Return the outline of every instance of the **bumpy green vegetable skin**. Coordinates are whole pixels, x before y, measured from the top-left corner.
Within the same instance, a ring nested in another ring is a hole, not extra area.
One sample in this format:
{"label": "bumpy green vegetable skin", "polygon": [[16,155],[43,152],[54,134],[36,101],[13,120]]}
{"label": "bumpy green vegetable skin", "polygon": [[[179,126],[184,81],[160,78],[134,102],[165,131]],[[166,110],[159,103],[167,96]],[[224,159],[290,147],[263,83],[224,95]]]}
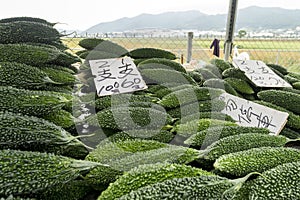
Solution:
{"label": "bumpy green vegetable skin", "polygon": [[[115,43],[108,40],[104,40],[97,38],[87,38],[82,40],[79,43],[80,46],[87,49],[88,50],[92,53],[97,51],[100,52],[104,52],[109,53],[105,55],[115,55],[115,57],[119,57],[123,56],[129,52],[123,47]],[[91,57],[89,56],[88,56],[86,57]]]}
{"label": "bumpy green vegetable skin", "polygon": [[185,84],[191,84],[196,85],[196,83],[193,78],[192,78],[185,73],[167,69],[162,69],[158,68],[160,69],[145,69],[141,70],[141,74],[143,77],[147,85],[156,84],[172,84],[175,86]]}
{"label": "bumpy green vegetable skin", "polygon": [[44,73],[48,75],[52,80],[63,85],[72,85],[74,84],[76,80],[75,76],[71,74],[68,72],[61,70],[57,68],[51,67],[45,67],[41,69]]}
{"label": "bumpy green vegetable skin", "polygon": [[167,95],[175,91],[181,90],[183,89],[190,88],[194,87],[194,85],[188,84],[183,84],[185,85],[180,85],[173,87],[168,87],[162,88],[158,90],[153,92],[158,98],[162,98]]}
{"label": "bumpy green vegetable skin", "polygon": [[35,117],[6,112],[0,112],[0,149],[12,149],[34,151],[53,153],[60,155],[63,155],[76,158],[82,158],[86,156],[88,152],[84,145],[77,139],[60,127],[59,127],[54,124],[42,119]]}
{"label": "bumpy green vegetable skin", "polygon": [[222,73],[221,75],[222,70],[219,69],[216,65],[210,64],[206,64],[202,67],[206,69],[207,69],[217,76],[217,77],[222,78]]}
{"label": "bumpy green vegetable skin", "polygon": [[172,60],[176,59],[176,55],[171,52],[165,50],[153,48],[137,48],[139,49],[135,49],[129,52],[129,56],[135,59],[144,58],[163,58]]}
{"label": "bumpy green vegetable skin", "polygon": [[230,77],[228,78],[223,79],[228,83],[238,92],[245,94],[253,94],[255,93],[252,87],[244,80],[237,78]]}
{"label": "bumpy green vegetable skin", "polygon": [[113,183],[103,192],[101,194],[98,199],[101,200],[117,199],[118,198],[142,187],[172,179],[174,178],[193,177],[204,175],[213,175],[212,173],[196,168],[188,166],[176,164],[161,163],[159,164],[155,164],[143,165],[133,169],[124,174],[123,176],[119,177],[117,181]]}
{"label": "bumpy green vegetable skin", "polygon": [[262,91],[257,93],[258,98],[264,101],[266,101],[282,107],[287,109],[288,110],[297,114],[300,114],[300,94],[298,94],[286,91],[279,90],[275,90],[271,89],[273,90],[268,90]]}
{"label": "bumpy green vegetable skin", "polygon": [[280,133],[280,135],[286,136],[287,138],[294,139],[300,138],[300,133],[291,129],[290,129],[286,127],[285,128],[284,127]]}
{"label": "bumpy green vegetable skin", "polygon": [[299,90],[300,88],[300,81],[299,81],[297,82],[296,82],[292,84],[294,88]]}
{"label": "bumpy green vegetable skin", "polygon": [[134,154],[109,163],[109,164],[112,168],[124,171],[128,171],[131,169],[140,165],[148,164],[163,163],[187,164],[191,162],[196,160],[199,156],[199,151],[194,149],[178,146],[170,145],[170,146],[162,148],[155,149],[147,151],[134,153]]}
{"label": "bumpy green vegetable skin", "polygon": [[283,147],[263,147],[259,148],[255,148],[247,150],[229,154],[224,155],[218,158],[214,164],[214,167],[218,170],[230,174],[237,176],[244,176],[252,172],[263,172],[279,165],[292,162],[300,161],[300,151],[296,149]]}
{"label": "bumpy green vegetable skin", "polygon": [[51,44],[54,41],[59,41],[60,35],[58,31],[54,28],[50,26],[44,24],[33,22],[15,21],[17,22],[1,23],[0,24],[0,43],[3,44],[24,43],[28,42],[43,43]]}
{"label": "bumpy green vegetable skin", "polygon": [[215,79],[219,77],[216,75],[208,69],[204,68],[198,68],[200,69],[196,69],[193,71],[202,75],[200,76],[202,76],[204,80]]}
{"label": "bumpy green vegetable skin", "polygon": [[268,107],[284,112],[287,112],[289,114],[288,119],[286,125],[286,126],[296,129],[300,129],[300,116],[295,114],[292,112],[280,106],[278,106],[272,103],[263,101],[255,101],[255,102]]}
{"label": "bumpy green vegetable skin", "polygon": [[75,126],[75,119],[72,115],[72,114],[67,111],[66,111],[62,109],[58,110],[49,114],[43,116],[43,118],[55,124],[56,125],[61,127],[67,130]]}
{"label": "bumpy green vegetable skin", "polygon": [[151,58],[153,59],[148,59],[143,61],[138,64],[138,69],[142,70],[147,69],[164,69],[175,70],[181,72],[186,73],[186,71],[184,67],[179,63],[168,59],[162,58]]}
{"label": "bumpy green vegetable skin", "polygon": [[217,67],[218,67],[219,70],[223,72],[223,71],[227,69],[232,68],[231,64],[229,62],[225,61],[222,59],[213,59],[209,62],[211,63]]}
{"label": "bumpy green vegetable skin", "polygon": [[9,18],[5,18],[0,20],[0,23],[5,23],[16,22],[20,21],[29,22],[34,22],[44,24],[50,26],[54,26],[55,24],[56,23],[51,23],[45,20],[40,18],[28,17],[13,17]]}
{"label": "bumpy green vegetable skin", "polygon": [[204,87],[219,88],[224,90],[228,93],[233,95],[238,96],[238,95],[235,89],[228,83],[224,80],[220,79],[210,79],[206,81],[203,84]]}
{"label": "bumpy green vegetable skin", "polygon": [[115,138],[118,138],[117,134],[124,134],[122,135],[129,139],[140,139],[153,140],[165,143],[169,143],[174,137],[174,135],[170,132],[166,130],[161,130],[159,131],[155,130],[142,129],[138,130],[131,130],[123,132],[119,132],[112,136]]}
{"label": "bumpy green vegetable skin", "polygon": [[141,140],[130,140],[126,141],[120,141],[113,143],[105,141],[105,144],[100,143],[97,148],[89,154],[86,158],[87,160],[94,161],[101,163],[108,164],[111,168],[110,170],[106,168],[100,167],[95,169],[90,172],[87,176],[90,182],[97,188],[115,181],[116,177],[120,175],[124,171],[128,171],[140,165],[147,164],[163,163],[165,162],[172,163],[176,163],[183,164],[188,163],[194,160],[198,157],[199,152],[195,150],[187,148],[174,146],[169,145],[155,141]]}
{"label": "bumpy green vegetable skin", "polygon": [[127,156],[132,155],[137,152],[143,151],[147,151],[155,149],[167,147],[168,146],[167,144],[156,141],[133,139],[135,140],[127,140],[123,141],[111,142],[100,143],[95,150],[92,151],[86,158],[87,160],[94,161],[106,164],[118,160]]}
{"label": "bumpy green vegetable skin", "polygon": [[266,199],[276,199],[280,200],[291,199],[300,199],[300,195],[299,191],[300,185],[299,181],[300,179],[300,162],[294,162],[290,163],[287,163],[276,167],[266,171],[262,173],[262,175],[255,179],[251,184],[249,194],[249,199],[265,200]]}
{"label": "bumpy green vegetable skin", "polygon": [[229,115],[220,112],[216,112],[212,111],[214,112],[202,112],[196,113],[189,115],[181,117],[180,121],[177,122],[180,122],[182,124],[186,123],[190,121],[202,119],[202,118],[215,119],[228,121],[235,122]]}
{"label": "bumpy green vegetable skin", "polygon": [[227,69],[222,72],[222,76],[225,78],[231,77],[232,78],[237,78],[241,79],[245,81],[249,81],[249,80],[246,76],[244,72],[237,68],[229,68]]}
{"label": "bumpy green vegetable skin", "polygon": [[178,134],[185,137],[188,137],[201,131],[217,126],[221,126],[225,127],[230,126],[237,126],[237,124],[233,122],[220,120],[214,119],[210,119],[202,118],[204,119],[195,120],[187,122],[188,123],[180,124],[176,125],[174,129],[177,133]]}
{"label": "bumpy green vegetable skin", "polygon": [[60,156],[56,156],[52,154],[25,151],[7,150],[0,150],[0,165],[1,171],[0,186],[0,194],[8,196],[9,195],[22,195],[35,194],[43,191],[49,187],[52,187],[56,185],[62,185],[76,178],[85,171],[88,171],[101,164],[93,162],[78,160]]}
{"label": "bumpy green vegetable skin", "polygon": [[221,156],[227,154],[241,151],[246,150],[253,148],[266,147],[280,147],[284,146],[288,141],[289,143],[289,139],[283,136],[277,136],[265,134],[255,133],[246,133],[248,134],[243,134],[230,136],[223,138],[215,142],[206,148],[203,152],[204,158],[208,160],[215,160]]}
{"label": "bumpy green vegetable skin", "polygon": [[97,113],[97,119],[93,116],[87,120],[90,125],[99,126],[103,128],[108,128],[116,130],[123,130],[144,129],[152,129],[156,130],[161,129],[166,125],[172,123],[172,118],[165,112],[160,111],[156,109],[149,108],[135,107],[115,107],[117,108],[106,109],[101,111]]}
{"label": "bumpy green vegetable skin", "polygon": [[180,107],[174,108],[168,111],[167,110],[168,114],[174,118],[181,118],[190,115],[203,112],[214,112],[223,110],[225,107],[225,102],[217,99],[215,99],[213,100],[201,101],[192,103],[190,104],[184,105]]}
{"label": "bumpy green vegetable skin", "polygon": [[[158,98],[142,95],[121,94],[119,94],[117,95],[107,96],[106,96],[99,98],[98,97],[95,101],[95,107],[97,110],[101,110],[107,108],[116,106],[116,105],[129,103],[136,102],[153,102],[153,103],[158,101]],[[91,100],[93,100],[92,97]]]}
{"label": "bumpy green vegetable skin", "polygon": [[59,95],[59,93],[50,92],[46,91],[35,91],[20,89],[18,89],[11,87],[0,86],[0,111],[7,111],[29,115],[42,116],[50,113],[63,107],[66,103],[71,100],[66,99],[63,95]]}
{"label": "bumpy green vegetable skin", "polygon": [[55,83],[48,75],[39,69],[38,68],[23,64],[14,62],[0,62],[0,85],[3,86],[11,86],[19,88],[28,89],[36,89],[40,88],[48,83]]}
{"label": "bumpy green vegetable skin", "polygon": [[174,108],[190,103],[198,101],[210,100],[215,98],[219,96],[226,91],[224,91],[224,90],[212,88],[208,88],[192,87],[194,88],[190,88],[179,90],[180,91],[175,91],[163,97],[159,103],[163,106],[167,108]]}
{"label": "bumpy green vegetable skin", "polygon": [[0,62],[17,62],[26,64],[34,66],[37,66],[45,64],[53,64],[67,66],[80,61],[80,59],[65,52],[63,52],[57,49],[43,47],[34,45],[20,44],[0,44]]}
{"label": "bumpy green vegetable skin", "polygon": [[79,41],[79,46],[88,50],[92,50],[98,45],[104,41],[103,39],[97,38],[86,38]]}
{"label": "bumpy green vegetable skin", "polygon": [[195,147],[206,147],[218,140],[229,136],[238,135],[248,133],[253,133],[268,134],[270,133],[268,129],[262,128],[251,127],[233,126],[215,126],[217,127],[212,127],[209,129],[201,131],[195,134],[188,138],[185,142],[185,144],[191,145]]}
{"label": "bumpy green vegetable skin", "polygon": [[63,185],[61,185],[47,189],[45,193],[44,191],[40,196],[39,194],[39,199],[50,200],[76,200],[81,199],[90,192],[92,191],[92,187],[84,180],[73,180],[75,181],[71,181]]}
{"label": "bumpy green vegetable skin", "polygon": [[278,71],[282,74],[284,75],[288,74],[288,72],[287,68],[284,67],[280,65],[274,64],[268,64],[266,65],[272,69],[274,69]]}
{"label": "bumpy green vegetable skin", "polygon": [[134,199],[139,200],[145,199],[158,200],[164,199],[169,200],[200,200],[209,199],[220,200],[231,199],[231,195],[226,194],[226,191],[234,185],[231,182],[224,178],[216,176],[201,176],[197,177],[177,178],[169,180],[144,187],[134,191],[120,198],[120,200],[130,200]]}
{"label": "bumpy green vegetable skin", "polygon": [[203,85],[204,79],[201,73],[199,73],[195,71],[188,71],[187,74],[191,77],[193,78],[191,79],[194,79],[196,83],[200,86],[201,86]]}

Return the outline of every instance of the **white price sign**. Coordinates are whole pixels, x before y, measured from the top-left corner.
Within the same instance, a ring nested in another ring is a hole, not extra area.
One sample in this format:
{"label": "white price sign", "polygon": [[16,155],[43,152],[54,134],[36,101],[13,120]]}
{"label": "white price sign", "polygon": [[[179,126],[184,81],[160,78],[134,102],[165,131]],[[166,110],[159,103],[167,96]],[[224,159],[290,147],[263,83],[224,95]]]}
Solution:
{"label": "white price sign", "polygon": [[226,104],[225,108],[222,112],[232,117],[236,122],[238,124],[242,126],[258,127],[263,128],[267,128],[276,135],[278,135],[286,123],[289,115],[288,113],[279,111],[259,104],[250,101],[231,95],[227,93],[223,93],[220,97]]}
{"label": "white price sign", "polygon": [[256,86],[261,87],[292,87],[289,83],[284,80],[271,70],[264,62],[256,60],[240,60],[234,59],[233,61],[233,65],[241,70],[245,72],[245,74]]}
{"label": "white price sign", "polygon": [[123,57],[121,58],[106,59],[94,60],[90,60],[89,62],[91,69],[93,75],[96,76],[94,79],[97,91],[97,95],[100,96],[113,95],[111,94],[121,93],[134,92],[134,91],[147,89],[147,86],[139,72],[136,67],[136,66],[130,57]]}

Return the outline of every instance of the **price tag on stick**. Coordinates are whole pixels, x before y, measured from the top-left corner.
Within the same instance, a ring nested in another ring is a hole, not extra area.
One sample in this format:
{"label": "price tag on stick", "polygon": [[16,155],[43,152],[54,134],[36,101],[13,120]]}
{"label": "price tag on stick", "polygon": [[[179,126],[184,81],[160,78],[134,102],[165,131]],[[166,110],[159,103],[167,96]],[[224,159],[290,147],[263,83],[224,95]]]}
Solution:
{"label": "price tag on stick", "polygon": [[290,84],[280,77],[267,66],[264,62],[257,60],[240,60],[234,59],[233,61],[233,65],[241,70],[245,72],[245,74],[256,86],[261,87],[292,87]]}
{"label": "price tag on stick", "polygon": [[147,89],[147,86],[139,72],[136,67],[136,66],[130,57],[123,57],[121,58],[106,59],[94,60],[90,60],[89,62],[91,69],[92,73],[95,77],[94,80],[96,87],[98,96],[103,96],[110,95],[118,93],[123,93],[134,92],[134,91]]}
{"label": "price tag on stick", "polygon": [[237,121],[236,123],[242,126],[257,127],[263,128],[267,128],[276,135],[278,135],[286,124],[289,113],[283,112],[261,105],[226,93],[223,93],[220,97],[226,104],[225,109],[221,112],[227,114]]}

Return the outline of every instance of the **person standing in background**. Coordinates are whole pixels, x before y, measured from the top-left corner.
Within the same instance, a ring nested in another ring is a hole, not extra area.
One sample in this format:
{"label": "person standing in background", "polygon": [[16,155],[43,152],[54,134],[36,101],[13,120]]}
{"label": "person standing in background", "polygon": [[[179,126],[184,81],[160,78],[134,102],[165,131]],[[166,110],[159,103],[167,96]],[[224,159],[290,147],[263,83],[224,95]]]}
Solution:
{"label": "person standing in background", "polygon": [[211,50],[214,46],[213,53],[213,55],[217,56],[218,58],[220,54],[220,49],[219,42],[221,41],[215,38],[212,43],[210,47]]}

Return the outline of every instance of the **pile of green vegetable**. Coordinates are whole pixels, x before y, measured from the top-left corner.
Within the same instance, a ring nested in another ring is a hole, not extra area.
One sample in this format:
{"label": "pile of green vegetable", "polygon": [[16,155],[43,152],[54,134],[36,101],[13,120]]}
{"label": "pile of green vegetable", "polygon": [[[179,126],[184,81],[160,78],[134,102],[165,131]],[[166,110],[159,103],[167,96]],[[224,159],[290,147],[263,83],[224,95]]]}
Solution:
{"label": "pile of green vegetable", "polygon": [[[0,190],[0,199],[60,199],[64,200],[111,199],[200,199],[233,199],[237,200],[256,199],[300,199],[300,152],[299,148],[300,132],[300,91],[298,86],[300,82],[300,74],[288,72],[284,67],[272,64],[268,64],[277,74],[293,85],[293,88],[260,88],[253,85],[244,74],[229,63],[219,59],[214,59],[208,64],[192,71],[187,71],[182,65],[175,61],[176,55],[168,51],[152,48],[139,48],[130,51],[119,45],[103,39],[91,38],[81,40],[79,44],[84,50],[76,53],[84,61],[78,70],[73,64],[82,60],[70,53],[60,40],[61,34],[55,29],[53,24],[42,19],[26,17],[18,17],[0,20]],[[137,67],[147,84],[147,89],[130,93],[98,97],[96,91],[88,60],[128,56],[134,59]],[[225,92],[290,114],[288,121],[279,136],[272,135],[268,129],[264,128],[238,126],[231,117],[221,112],[227,106],[218,97]],[[78,94],[72,91],[74,86],[79,89]]]}

